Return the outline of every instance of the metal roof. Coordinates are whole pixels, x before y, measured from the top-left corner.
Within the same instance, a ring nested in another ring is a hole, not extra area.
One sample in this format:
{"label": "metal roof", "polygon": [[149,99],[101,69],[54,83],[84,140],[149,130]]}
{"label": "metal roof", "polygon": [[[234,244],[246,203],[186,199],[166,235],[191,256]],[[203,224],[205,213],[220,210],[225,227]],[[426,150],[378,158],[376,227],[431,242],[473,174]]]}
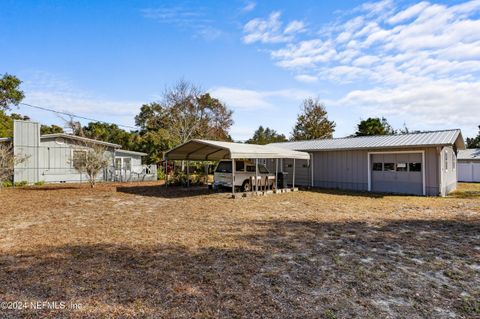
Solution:
{"label": "metal roof", "polygon": [[165,158],[169,160],[211,160],[257,158],[266,159],[280,158],[297,159],[309,159],[310,157],[308,153],[300,152],[277,147],[264,145],[246,144],[227,142],[195,139],[187,142],[177,147],[172,149],[165,153]]}
{"label": "metal roof", "polygon": [[435,131],[428,132],[414,133],[395,135],[369,136],[311,140],[303,141],[276,143],[268,144],[272,146],[280,147],[292,150],[307,151],[322,151],[343,150],[368,149],[402,148],[456,145],[457,149],[466,149],[460,129]]}
{"label": "metal roof", "polygon": [[459,160],[473,160],[480,161],[480,148],[476,148],[478,149],[468,149],[459,151],[457,158]]}
{"label": "metal roof", "polygon": [[116,149],[116,154],[120,153],[136,155],[142,156],[146,156],[149,154],[142,152],[132,151],[128,150],[118,149],[117,151]]}
{"label": "metal roof", "polygon": [[97,140],[78,136],[64,133],[56,133],[52,134],[49,134],[41,135],[40,139],[47,138],[63,138],[76,140],[88,143],[90,143],[102,145],[115,148],[121,148],[121,145]]}

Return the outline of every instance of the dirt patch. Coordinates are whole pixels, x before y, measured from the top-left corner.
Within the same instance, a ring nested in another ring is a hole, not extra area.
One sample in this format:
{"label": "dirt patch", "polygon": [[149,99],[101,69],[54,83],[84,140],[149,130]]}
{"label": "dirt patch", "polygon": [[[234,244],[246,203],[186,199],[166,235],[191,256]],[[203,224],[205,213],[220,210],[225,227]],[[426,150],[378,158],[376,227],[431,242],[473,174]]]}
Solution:
{"label": "dirt patch", "polygon": [[0,301],[63,301],[82,305],[80,310],[0,310],[0,317],[131,317],[218,318],[222,317],[295,318],[405,317],[412,318],[471,318],[480,316],[480,197],[459,195],[476,191],[476,185],[462,184],[458,193],[448,198],[434,198],[370,195],[329,191],[306,191],[261,197],[230,199],[228,194],[210,194],[204,189],[165,188],[154,182],[131,184],[103,184],[94,189],[76,185],[22,189],[5,189],[0,191]]}

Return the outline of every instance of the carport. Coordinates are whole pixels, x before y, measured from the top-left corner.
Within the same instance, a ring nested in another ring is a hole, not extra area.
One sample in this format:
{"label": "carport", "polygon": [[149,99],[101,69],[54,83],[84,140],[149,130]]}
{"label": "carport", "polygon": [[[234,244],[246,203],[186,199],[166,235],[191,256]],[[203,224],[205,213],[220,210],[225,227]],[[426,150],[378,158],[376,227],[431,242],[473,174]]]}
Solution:
{"label": "carport", "polygon": [[[237,143],[197,139],[193,139],[185,143],[166,152],[164,156],[166,167],[169,160],[202,161],[216,161],[228,159],[232,161],[232,186],[234,185],[235,177],[235,160],[246,159],[255,159],[255,189],[258,193],[258,174],[259,176],[258,163],[259,159],[276,159],[275,180],[275,188],[278,189],[278,159],[287,159],[300,160],[309,160],[310,156],[308,153],[299,151],[290,150],[273,146]],[[295,189],[295,170],[293,170],[293,177],[292,188]],[[235,196],[235,187],[232,187],[232,195]],[[189,174],[187,164],[187,175]]]}

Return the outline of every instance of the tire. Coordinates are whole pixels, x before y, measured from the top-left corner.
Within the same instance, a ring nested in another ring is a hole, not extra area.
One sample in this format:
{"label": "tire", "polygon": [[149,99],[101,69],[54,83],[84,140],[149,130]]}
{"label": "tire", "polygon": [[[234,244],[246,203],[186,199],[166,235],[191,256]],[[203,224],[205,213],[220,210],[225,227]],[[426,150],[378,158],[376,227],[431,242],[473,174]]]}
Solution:
{"label": "tire", "polygon": [[242,185],[242,191],[245,192],[250,192],[251,190],[251,186],[249,181],[247,180],[245,180]]}

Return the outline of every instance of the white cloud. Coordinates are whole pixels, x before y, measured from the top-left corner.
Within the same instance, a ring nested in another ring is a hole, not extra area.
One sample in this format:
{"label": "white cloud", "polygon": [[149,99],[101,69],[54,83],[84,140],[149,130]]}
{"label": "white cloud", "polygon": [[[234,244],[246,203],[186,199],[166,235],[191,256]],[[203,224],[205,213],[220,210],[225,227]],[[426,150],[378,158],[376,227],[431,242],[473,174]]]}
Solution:
{"label": "white cloud", "polygon": [[[31,78],[23,83],[23,87],[26,97],[24,102],[30,104],[48,108],[58,111],[96,119],[103,118],[108,118],[112,121],[121,124],[133,125],[133,117],[137,114],[142,103],[141,101],[125,101],[106,98],[87,91],[76,88],[70,81],[48,73],[40,72],[36,72]],[[42,111],[42,117],[54,117],[52,114]],[[22,111],[29,112],[33,110],[22,106]]]}
{"label": "white cloud", "polygon": [[160,23],[172,25],[178,28],[187,30],[192,32],[195,37],[200,37],[208,41],[215,40],[225,33],[214,26],[214,19],[210,18],[204,8],[198,8],[194,10],[186,7],[178,6],[161,6],[163,7],[152,8],[148,8],[140,10],[143,17],[149,19],[154,20]]}
{"label": "white cloud", "polygon": [[244,12],[249,12],[255,9],[256,5],[256,3],[254,2],[248,2],[241,10]]}
{"label": "white cloud", "polygon": [[296,20],[294,20],[287,25],[284,31],[285,34],[290,34],[295,33],[302,32],[305,30],[305,26],[304,22]]}
{"label": "white cloud", "polygon": [[300,101],[309,96],[313,96],[312,92],[304,90],[292,89],[288,89],[268,91],[259,91],[247,89],[224,87],[216,87],[209,90],[210,94],[224,102],[229,106],[235,109],[262,109],[275,108],[275,99],[280,98],[295,101]]}
{"label": "white cloud", "polygon": [[[345,94],[338,105],[369,106],[384,110],[390,114],[413,117],[411,122],[437,124],[447,127],[456,122],[476,127],[478,120],[470,115],[478,112],[479,108],[474,99],[480,91],[480,0],[468,1],[454,5],[433,3],[425,1],[404,6],[388,0],[365,3],[357,8],[339,16],[337,20],[315,28],[302,26],[302,33],[269,51],[270,55],[277,66],[293,71],[295,80],[303,82],[313,82],[319,79],[338,85],[336,95],[343,90]],[[345,83],[353,84],[358,89],[349,93]],[[279,19],[277,30],[282,30]]]}
{"label": "white cloud", "polygon": [[471,115],[479,113],[478,94],[480,87],[480,82],[455,82],[447,80],[422,83],[405,84],[392,88],[378,88],[352,91],[338,101],[338,105],[342,105],[350,107],[363,107],[368,114],[381,114],[396,116],[403,118],[417,127],[433,127],[456,128],[460,126],[466,126],[475,127],[479,120]]}
{"label": "white cloud", "polygon": [[279,43],[293,41],[295,33],[300,33],[304,31],[305,25],[302,21],[295,20],[291,22],[284,29],[281,19],[280,21],[281,12],[275,11],[271,13],[267,19],[256,18],[249,21],[243,26],[244,35],[243,39],[245,43],[249,44],[257,42],[266,43]]}
{"label": "white cloud", "polygon": [[311,83],[318,81],[318,78],[315,76],[310,75],[306,74],[300,74],[295,76],[295,79],[300,82]]}

